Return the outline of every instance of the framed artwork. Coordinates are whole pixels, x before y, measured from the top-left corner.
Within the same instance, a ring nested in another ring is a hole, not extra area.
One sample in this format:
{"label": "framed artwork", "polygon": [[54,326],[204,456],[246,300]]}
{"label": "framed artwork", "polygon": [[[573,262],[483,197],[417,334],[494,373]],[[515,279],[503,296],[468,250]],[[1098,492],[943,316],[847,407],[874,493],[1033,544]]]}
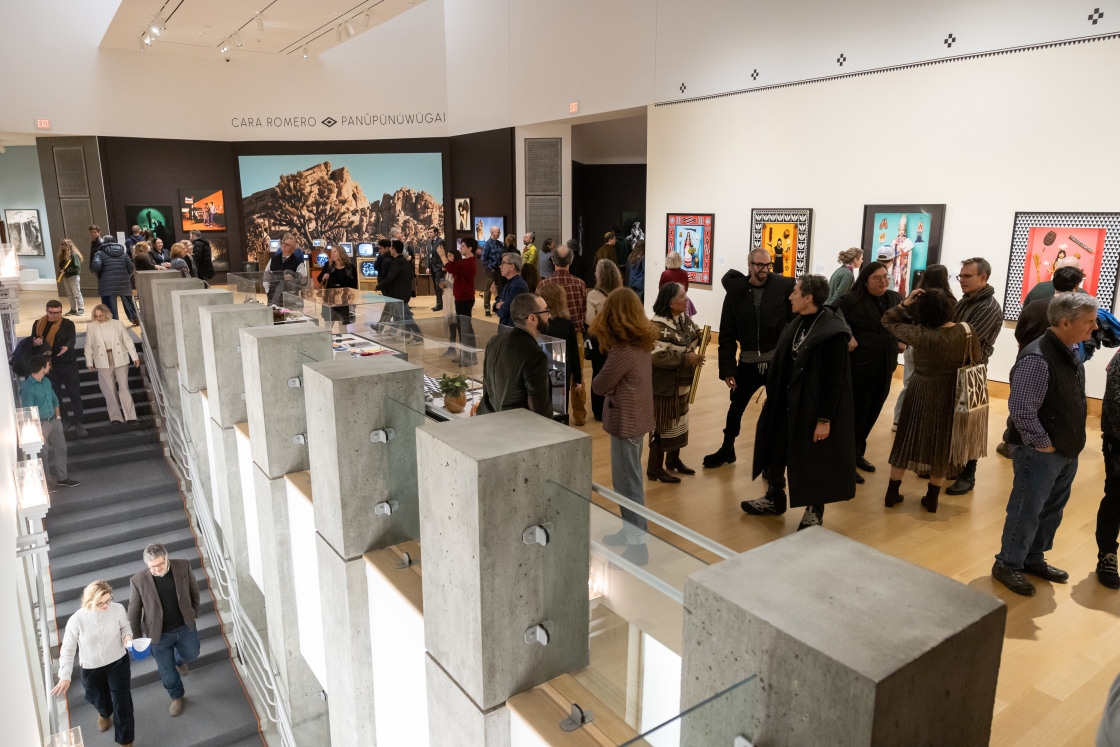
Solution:
{"label": "framed artwork", "polygon": [[471,224],[470,198],[455,198],[455,231],[471,231],[472,222]]}
{"label": "framed artwork", "polygon": [[150,230],[155,237],[163,241],[165,251],[169,251],[171,246],[175,242],[174,221],[175,214],[171,206],[143,205],[126,205],[126,220],[129,234],[133,225],[138,225],[142,230]]}
{"label": "framed artwork", "polygon": [[690,288],[693,284],[711,287],[712,281],[712,249],[714,237],[714,214],[667,214],[667,245],[666,254],[675,252],[681,255],[683,269],[688,273]]}
{"label": "framed artwork", "polygon": [[9,241],[15,248],[17,255],[24,256],[45,256],[45,251],[38,209],[8,209],[4,211]]}
{"label": "framed artwork", "polygon": [[813,209],[752,209],[751,249],[763,249],[769,252],[774,263],[773,272],[789,277],[797,277],[808,272],[808,265]]}
{"label": "framed artwork", "polygon": [[1005,320],[1017,320],[1028,294],[1038,283],[1050,281],[1056,268],[1065,265],[1076,265],[1086,274],[1081,288],[1098,299],[1101,308],[1112,310],[1120,252],[1120,213],[1016,212],[1014,220],[1009,267],[1003,307]]}
{"label": "framed artwork", "polygon": [[913,288],[915,272],[939,262],[945,211],[945,204],[925,205],[865,205],[861,248],[864,252],[864,262],[881,261],[888,265],[889,287],[905,297]]}
{"label": "framed artwork", "polygon": [[[207,238],[211,246],[211,253],[213,268],[216,272],[225,272],[229,271],[229,241],[227,236],[214,236]],[[165,247],[169,246],[165,241]]]}
{"label": "framed artwork", "polygon": [[499,228],[499,239],[504,241],[504,217],[474,217],[474,238],[481,244],[491,238],[491,228],[495,226]]}
{"label": "framed artwork", "polygon": [[226,220],[223,190],[199,189],[196,190],[179,190],[181,228],[183,232],[194,230],[203,231],[226,231]]}

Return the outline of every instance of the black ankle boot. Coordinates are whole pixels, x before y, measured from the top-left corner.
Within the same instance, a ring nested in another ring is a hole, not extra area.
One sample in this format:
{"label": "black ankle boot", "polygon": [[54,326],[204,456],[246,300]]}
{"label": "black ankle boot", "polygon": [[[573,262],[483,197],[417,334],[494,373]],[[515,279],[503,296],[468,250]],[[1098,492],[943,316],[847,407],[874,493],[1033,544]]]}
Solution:
{"label": "black ankle boot", "polygon": [[703,460],[703,466],[707,468],[715,468],[728,463],[734,463],[736,460],[736,455],[734,447],[734,441],[725,439],[719,450],[712,454],[705,456]]}
{"label": "black ankle boot", "polygon": [[927,493],[921,500],[922,506],[932,513],[937,513],[939,495],[942,487],[929,483],[927,487]]}
{"label": "black ankle boot", "polygon": [[892,507],[903,501],[904,497],[899,492],[902,480],[895,480],[892,479],[888,481],[888,486],[884,501],[887,508]]}

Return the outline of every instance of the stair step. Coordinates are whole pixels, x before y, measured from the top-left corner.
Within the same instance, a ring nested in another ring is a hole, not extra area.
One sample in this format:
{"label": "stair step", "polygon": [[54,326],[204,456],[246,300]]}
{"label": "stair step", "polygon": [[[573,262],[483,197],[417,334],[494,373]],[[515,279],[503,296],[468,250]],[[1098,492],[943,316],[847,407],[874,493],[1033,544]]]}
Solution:
{"label": "stair step", "polygon": [[98,453],[109,455],[121,448],[131,445],[145,443],[160,444],[158,430],[148,427],[115,433],[103,434],[95,438],[71,438],[72,434],[67,434],[67,446],[68,454],[71,459],[77,454]]}
{"label": "stair step", "polygon": [[99,568],[131,562],[139,563],[145,546],[154,542],[163,544],[169,552],[195,546],[195,536],[190,527],[134,539],[110,546],[69,554],[57,559],[51,557],[51,573],[53,579],[65,578],[70,576],[95,570]]}
{"label": "stair step", "polygon": [[109,547],[130,540],[147,537],[190,526],[189,517],[181,507],[175,510],[131,519],[110,525],[91,528],[78,532],[70,532],[59,537],[54,536],[50,537],[50,549],[52,562],[68,555],[93,549]]}
{"label": "stair step", "polygon": [[128,446],[123,446],[112,452],[91,452],[77,455],[68,453],[68,470],[78,470],[101,465],[110,460],[117,465],[133,462],[162,457],[162,444],[157,443],[141,443]]}
{"label": "stair step", "polygon": [[[87,428],[94,424],[109,421],[109,414],[107,408],[103,405],[96,407],[84,408],[83,423]],[[151,403],[146,401],[141,402],[139,401],[134,403],[137,415],[149,415],[152,411]]]}
{"label": "stair step", "polygon": [[[90,421],[84,419],[83,424],[88,432],[87,439],[98,439],[104,436],[136,431],[151,430],[155,428],[155,413],[142,413],[137,409],[137,421],[130,423],[114,423],[108,420]],[[73,433],[67,433],[68,447]]]}
{"label": "stair step", "polygon": [[[56,603],[56,626],[58,630],[63,631],[71,618],[80,606],[80,596],[60,603]],[[200,614],[213,612],[215,604],[212,594],[208,589],[200,589],[200,603],[199,610]],[[129,592],[128,581],[127,578],[122,586],[114,586],[114,599],[127,608],[129,600]],[[196,579],[201,570],[199,568],[196,572]]]}
{"label": "stair step", "polygon": [[49,516],[53,517],[88,509],[102,507],[147,496],[180,490],[178,483],[164,459],[154,459],[129,465],[127,487],[120,485],[121,468],[112,464],[75,471],[71,476],[83,483],[78,487],[61,489],[51,495],[51,504]]}
{"label": "stair step", "polygon": [[[121,564],[96,568],[88,572],[67,577],[53,579],[52,584],[53,597],[60,610],[62,603],[72,600],[80,600],[81,593],[86,586],[96,580],[103,580],[109,583],[115,591],[117,597],[127,596],[130,578],[144,568],[141,558],[137,557]],[[169,558],[187,560],[191,563],[196,581],[201,589],[209,586],[209,578],[202,569],[201,557],[196,548],[191,547],[169,552]],[[128,599],[119,599],[122,603],[126,603]]]}
{"label": "stair step", "polygon": [[[98,385],[97,388],[89,391],[83,390],[81,396],[84,410],[106,407],[106,400]],[[130,393],[135,405],[149,401],[145,392],[142,388],[136,387],[130,387]]]}
{"label": "stair step", "polygon": [[70,532],[82,532],[98,527],[174,510],[180,510],[184,508],[182,496],[175,490],[100,507],[56,515],[49,513],[44,524],[53,543]]}

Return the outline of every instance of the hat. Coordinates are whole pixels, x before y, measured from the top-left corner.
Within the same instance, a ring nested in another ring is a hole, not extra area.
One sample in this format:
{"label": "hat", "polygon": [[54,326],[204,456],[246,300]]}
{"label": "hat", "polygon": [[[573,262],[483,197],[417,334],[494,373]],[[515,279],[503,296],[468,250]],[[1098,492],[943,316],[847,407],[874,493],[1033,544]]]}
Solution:
{"label": "hat", "polygon": [[876,257],[877,261],[889,261],[895,258],[895,254],[892,248],[888,246],[879,247]]}

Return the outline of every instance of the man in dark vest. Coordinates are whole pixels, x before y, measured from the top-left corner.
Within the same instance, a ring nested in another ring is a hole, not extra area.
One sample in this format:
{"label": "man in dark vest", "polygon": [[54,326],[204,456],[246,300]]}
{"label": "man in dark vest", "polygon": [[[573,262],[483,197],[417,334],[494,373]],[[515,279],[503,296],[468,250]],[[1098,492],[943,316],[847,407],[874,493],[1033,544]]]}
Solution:
{"label": "man in dark vest", "polygon": [[1054,297],[1048,309],[1049,331],[1020,351],[1011,373],[1009,408],[1011,422],[1003,439],[1012,447],[1015,477],[1008,503],[1000,550],[991,574],[1013,592],[1031,597],[1036,589],[1023,573],[1058,583],[1067,583],[1068,573],[1047,564],[1044,553],[1051,549],[1077,471],[1078,457],[1086,443],[1085,372],[1077,350],[1080,343],[1088,340],[1097,326],[1097,299],[1086,294],[1067,293]]}
{"label": "man in dark vest", "polygon": [[290,233],[286,233],[281,243],[280,251],[273,256],[265,269],[271,274],[271,279],[278,279],[284,282],[271,283],[266,286],[269,299],[272,304],[279,305],[283,303],[282,293],[287,290],[293,290],[306,284],[307,276],[307,269],[303,254],[299,249],[296,237]]}
{"label": "man in dark vest", "polygon": [[769,253],[763,249],[754,249],[748,256],[749,272],[747,276],[734,269],[727,272],[722,281],[726,292],[720,321],[718,351],[719,375],[730,390],[730,405],[726,418],[723,443],[719,450],[705,457],[703,463],[708,469],[736,461],[734,443],[740,432],[742,417],[751,399],[758,390],[766,385],[767,376],[776,345],[787,323],[793,317],[790,296],[795,283],[794,279],[772,273],[772,263]]}

